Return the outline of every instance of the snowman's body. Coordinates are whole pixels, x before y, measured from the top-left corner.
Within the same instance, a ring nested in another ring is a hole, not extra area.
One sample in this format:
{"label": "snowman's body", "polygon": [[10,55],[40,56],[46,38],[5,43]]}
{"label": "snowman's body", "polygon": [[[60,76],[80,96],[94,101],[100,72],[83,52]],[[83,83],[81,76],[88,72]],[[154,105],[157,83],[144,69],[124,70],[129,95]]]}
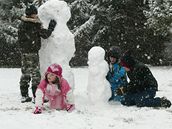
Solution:
{"label": "snowman's body", "polygon": [[92,104],[100,103],[105,103],[107,102],[109,98],[111,93],[110,90],[110,85],[108,81],[107,82],[106,77],[108,70],[108,65],[106,61],[104,60],[105,52],[103,48],[99,47],[94,47],[92,48],[91,48],[88,54],[88,66],[89,64],[88,71],[89,69],[88,78],[88,87],[87,85],[88,96]]}
{"label": "snowman's body", "polygon": [[74,55],[75,49],[74,36],[70,31],[66,24],[69,19],[71,16],[70,9],[67,4],[66,2],[57,0],[49,0],[39,7],[38,12],[39,17],[42,23],[44,28],[47,28],[51,19],[54,19],[57,23],[57,24],[51,36],[47,39],[42,39],[42,43],[41,48],[39,52],[40,59],[40,63],[41,75],[43,76],[44,73],[49,65],[56,63],[61,65],[63,69],[63,74],[64,78],[68,81],[71,87],[74,88],[74,76],[71,67],[69,66],[69,62],[73,55]]}

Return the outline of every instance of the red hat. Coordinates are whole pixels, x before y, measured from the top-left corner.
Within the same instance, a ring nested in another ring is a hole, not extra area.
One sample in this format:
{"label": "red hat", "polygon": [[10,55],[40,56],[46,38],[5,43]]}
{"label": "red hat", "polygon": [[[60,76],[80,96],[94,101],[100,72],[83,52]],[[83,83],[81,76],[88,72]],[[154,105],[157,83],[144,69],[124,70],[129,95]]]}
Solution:
{"label": "red hat", "polygon": [[58,64],[55,63],[55,64],[50,65],[47,70],[46,75],[48,73],[52,73],[59,77],[62,77],[62,67]]}
{"label": "red hat", "polygon": [[128,66],[127,63],[123,60],[120,61],[121,66],[128,68],[130,68],[129,64]]}
{"label": "red hat", "polygon": [[131,56],[131,51],[128,50],[128,52],[127,50],[121,58],[121,61],[120,62],[121,66],[128,68],[133,69],[136,63],[136,62],[132,55]]}

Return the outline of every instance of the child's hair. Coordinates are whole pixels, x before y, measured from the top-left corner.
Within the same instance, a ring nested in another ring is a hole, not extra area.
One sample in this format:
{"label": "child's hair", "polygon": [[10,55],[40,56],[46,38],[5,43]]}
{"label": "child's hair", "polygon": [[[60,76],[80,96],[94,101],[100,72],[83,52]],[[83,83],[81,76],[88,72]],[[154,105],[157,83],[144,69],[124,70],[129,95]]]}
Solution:
{"label": "child's hair", "polygon": [[[56,75],[56,79],[52,82],[54,84],[58,84],[59,83],[59,79]],[[48,77],[48,72],[45,76],[45,79],[47,83],[49,83],[48,80],[47,75]]]}
{"label": "child's hair", "polygon": [[[57,85],[59,90],[60,89],[61,89],[60,85],[59,81],[60,82],[59,78],[56,76],[56,78],[52,83]],[[47,74],[48,76],[48,72],[45,76],[45,80],[48,84],[49,82],[48,81]]]}

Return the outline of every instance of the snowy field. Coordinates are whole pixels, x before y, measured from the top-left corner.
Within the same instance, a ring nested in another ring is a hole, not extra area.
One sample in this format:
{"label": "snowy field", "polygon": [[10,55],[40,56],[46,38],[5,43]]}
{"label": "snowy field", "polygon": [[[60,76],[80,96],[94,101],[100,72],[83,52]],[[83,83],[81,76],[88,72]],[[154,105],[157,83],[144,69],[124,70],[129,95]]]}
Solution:
{"label": "snowy field", "polygon": [[[1,84],[0,89],[0,128],[3,129],[172,129],[172,107],[168,109],[139,108],[135,107],[127,107],[123,106],[118,103],[109,104],[105,105],[90,105],[86,94],[88,70],[85,66],[85,68],[72,68],[75,76],[75,93],[76,109],[73,113],[68,113],[65,111],[49,111],[48,109],[43,112],[43,114],[38,114],[36,115],[32,113],[34,109],[34,104],[30,103],[20,104],[20,94],[18,82],[21,74],[19,69],[0,69],[0,80]],[[157,79],[159,84],[159,91],[157,96],[165,96],[172,101],[172,67],[152,67],[151,69],[154,75]]]}

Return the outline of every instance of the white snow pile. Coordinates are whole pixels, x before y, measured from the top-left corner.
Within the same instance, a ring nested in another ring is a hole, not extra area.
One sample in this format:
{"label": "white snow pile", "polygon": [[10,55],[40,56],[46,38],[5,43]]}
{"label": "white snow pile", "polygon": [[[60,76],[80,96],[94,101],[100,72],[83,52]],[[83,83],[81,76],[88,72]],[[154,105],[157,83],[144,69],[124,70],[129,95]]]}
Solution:
{"label": "white snow pile", "polygon": [[[115,128],[124,129],[171,129],[172,125],[172,107],[168,109],[161,108],[163,109],[145,108],[138,108],[134,106],[130,107],[126,107],[119,104],[115,104],[111,105],[102,103],[97,106],[90,104],[87,96],[88,76],[89,71],[87,67],[83,68],[77,68],[73,69],[75,77],[76,86],[74,91],[75,95],[76,105],[76,110],[71,113],[67,113],[66,111],[50,111],[47,107],[42,114],[38,114],[36,115],[32,113],[34,110],[34,104],[30,102],[28,103],[21,103],[20,101],[21,95],[20,97],[19,82],[21,74],[20,69],[0,69],[0,80],[1,84],[0,89],[0,128],[3,129],[117,129]],[[159,90],[157,96],[165,96],[172,101],[172,67],[166,67],[168,68],[160,67],[150,67],[153,73],[158,81],[159,85]],[[31,96],[31,89],[30,94]]]}

